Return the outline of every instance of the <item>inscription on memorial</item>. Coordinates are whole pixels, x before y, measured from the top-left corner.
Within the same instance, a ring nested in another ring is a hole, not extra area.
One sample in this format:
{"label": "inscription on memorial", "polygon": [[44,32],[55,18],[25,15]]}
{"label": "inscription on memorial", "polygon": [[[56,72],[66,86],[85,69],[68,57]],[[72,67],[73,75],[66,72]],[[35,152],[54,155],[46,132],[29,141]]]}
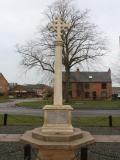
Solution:
{"label": "inscription on memorial", "polygon": [[47,111],[47,118],[48,124],[67,124],[68,122],[68,113],[65,111]]}

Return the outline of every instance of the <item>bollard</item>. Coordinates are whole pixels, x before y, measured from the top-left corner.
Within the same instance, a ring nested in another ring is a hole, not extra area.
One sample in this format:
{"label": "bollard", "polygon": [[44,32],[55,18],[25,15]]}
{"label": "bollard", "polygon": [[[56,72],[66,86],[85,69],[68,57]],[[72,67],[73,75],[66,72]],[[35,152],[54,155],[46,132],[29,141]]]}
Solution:
{"label": "bollard", "polygon": [[31,160],[31,146],[28,144],[24,146],[24,160]]}
{"label": "bollard", "polygon": [[3,125],[6,126],[7,126],[7,122],[8,114],[4,114],[4,118]]}
{"label": "bollard", "polygon": [[82,147],[81,150],[81,160],[87,160],[88,156],[88,148],[86,147]]}
{"label": "bollard", "polygon": [[112,127],[112,115],[109,115],[108,119],[109,117],[109,127]]}

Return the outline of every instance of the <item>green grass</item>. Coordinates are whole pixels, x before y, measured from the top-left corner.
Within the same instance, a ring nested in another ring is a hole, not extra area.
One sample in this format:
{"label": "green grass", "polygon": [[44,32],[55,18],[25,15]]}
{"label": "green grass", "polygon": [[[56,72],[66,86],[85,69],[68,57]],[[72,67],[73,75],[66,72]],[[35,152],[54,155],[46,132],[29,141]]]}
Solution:
{"label": "green grass", "polygon": [[116,126],[120,126],[120,117],[114,117],[113,120],[113,125]]}
{"label": "green grass", "polygon": [[[41,117],[32,116],[26,115],[8,115],[8,117],[7,124],[10,125],[42,125],[43,123],[43,118]],[[0,115],[0,123],[2,126],[3,122],[3,115]]]}
{"label": "green grass", "polygon": [[42,108],[46,105],[48,104],[52,104],[52,101],[44,100],[40,101],[36,101],[26,102],[21,102],[16,104],[17,106],[22,107],[23,106],[24,107],[37,108]]}
{"label": "green grass", "polygon": [[93,100],[89,101],[73,101],[69,103],[74,107],[72,108],[79,109],[120,109],[120,101],[119,100],[115,101],[111,100],[107,101],[109,100],[94,101]]}
{"label": "green grass", "polygon": [[0,115],[0,125],[2,125],[3,121],[3,115]]}
{"label": "green grass", "polygon": [[23,124],[24,125],[28,124],[33,125],[42,125],[43,123],[43,118],[41,117],[29,116],[21,115],[23,116],[17,115],[18,116],[14,115],[9,115],[8,118],[8,124],[13,125],[19,125]]}
{"label": "green grass", "polygon": [[106,117],[84,117],[76,118],[78,117],[74,118],[73,118],[72,122],[73,126],[79,127],[84,126],[108,126],[108,118]]}
{"label": "green grass", "polygon": [[[120,109],[120,100],[112,101],[114,100],[108,101],[109,100],[101,101],[94,101],[90,100],[92,101],[72,101],[69,103],[64,103],[66,104],[70,104],[73,108],[78,109]],[[53,101],[43,100],[42,100],[40,101],[24,102],[18,103],[15,105],[22,107],[22,106],[24,107],[37,108],[41,108],[48,104],[48,105],[53,103],[51,102]]]}
{"label": "green grass", "polygon": [[0,103],[10,102],[11,100],[8,99],[8,97],[0,97]]}
{"label": "green grass", "polygon": [[[21,115],[8,115],[8,123],[6,124],[11,125],[40,125],[40,127],[43,123],[43,119],[44,118],[35,116]],[[76,117],[72,119],[72,122],[73,126],[79,127],[84,126],[108,126],[108,117]],[[113,117],[113,126],[120,126],[120,117]],[[0,125],[3,125],[3,115],[0,115]]]}

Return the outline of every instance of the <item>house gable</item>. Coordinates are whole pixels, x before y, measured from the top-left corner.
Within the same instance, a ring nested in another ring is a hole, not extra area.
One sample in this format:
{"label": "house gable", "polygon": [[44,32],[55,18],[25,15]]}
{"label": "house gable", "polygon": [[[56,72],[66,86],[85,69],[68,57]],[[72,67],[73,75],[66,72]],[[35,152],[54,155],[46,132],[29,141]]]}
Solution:
{"label": "house gable", "polygon": [[0,94],[3,95],[8,95],[9,85],[7,81],[3,75],[4,74],[0,73]]}

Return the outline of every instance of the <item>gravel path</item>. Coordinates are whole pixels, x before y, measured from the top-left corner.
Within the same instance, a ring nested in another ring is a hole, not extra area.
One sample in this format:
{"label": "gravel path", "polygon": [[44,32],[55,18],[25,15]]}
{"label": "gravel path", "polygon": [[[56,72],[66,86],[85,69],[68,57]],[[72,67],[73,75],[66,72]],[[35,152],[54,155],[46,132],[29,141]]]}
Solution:
{"label": "gravel path", "polygon": [[[120,160],[120,143],[97,143],[89,147],[88,152],[88,160]],[[24,149],[24,145],[20,143],[0,143],[0,160],[24,160],[24,155],[23,157],[24,152],[23,147]],[[32,154],[31,160],[36,160],[36,156],[37,154],[36,150],[32,148],[32,152],[31,156]],[[77,150],[76,153],[80,153],[80,150]],[[81,155],[79,154],[78,154],[79,156]],[[80,157],[79,158],[80,160]]]}
{"label": "gravel path", "polygon": [[[97,143],[95,144],[90,146],[88,150],[88,160],[120,160],[120,143]],[[20,143],[10,142],[12,143],[4,142],[5,143],[0,142],[0,160],[24,160],[24,155],[23,157],[24,151],[24,144]],[[105,134],[112,135],[116,135],[120,134],[120,127],[110,127],[112,128],[106,127],[81,127],[82,130],[90,131],[93,134],[100,134],[107,135]],[[18,126],[5,126],[7,127],[1,126],[0,129],[0,134],[6,133],[7,134],[14,134],[21,133],[21,134],[25,132],[26,130],[30,130],[39,126],[20,126],[16,125]],[[36,160],[36,150],[32,148],[32,156],[31,160]],[[77,153],[81,151],[79,150],[78,150]]]}

